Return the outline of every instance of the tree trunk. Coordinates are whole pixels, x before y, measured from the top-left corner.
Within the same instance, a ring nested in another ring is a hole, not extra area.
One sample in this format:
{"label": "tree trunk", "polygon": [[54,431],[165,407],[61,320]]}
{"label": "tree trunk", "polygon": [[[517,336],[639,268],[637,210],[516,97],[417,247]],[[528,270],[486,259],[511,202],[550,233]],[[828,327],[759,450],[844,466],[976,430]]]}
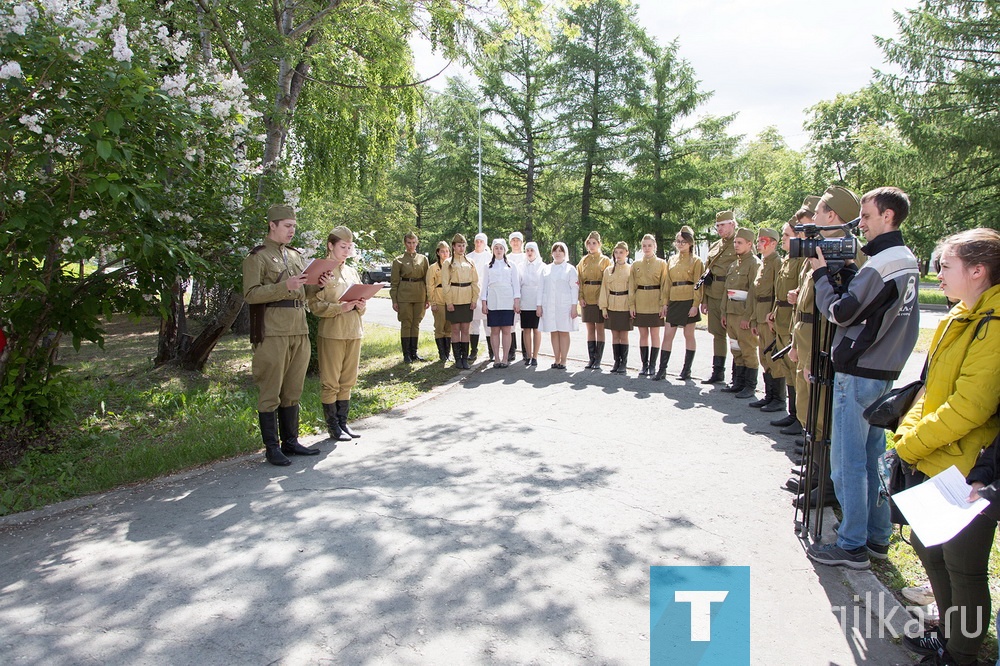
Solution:
{"label": "tree trunk", "polygon": [[154,360],[154,366],[159,367],[175,359],[181,351],[182,341],[187,333],[186,318],[184,300],[186,282],[178,276],[169,294],[162,294],[161,301],[168,313],[165,317],[161,317],[158,339],[157,355]]}
{"label": "tree trunk", "polygon": [[178,365],[182,368],[188,370],[202,371],[209,356],[220,338],[229,330],[244,304],[244,300],[241,293],[233,289],[228,296],[226,306],[202,331],[191,343],[189,348],[178,358]]}

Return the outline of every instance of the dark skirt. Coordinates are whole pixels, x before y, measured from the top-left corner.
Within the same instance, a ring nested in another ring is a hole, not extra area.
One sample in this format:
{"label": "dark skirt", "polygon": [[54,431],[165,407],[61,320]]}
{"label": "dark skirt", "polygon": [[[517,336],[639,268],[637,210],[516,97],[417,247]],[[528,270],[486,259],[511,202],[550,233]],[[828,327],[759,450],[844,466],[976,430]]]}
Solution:
{"label": "dark skirt", "polygon": [[673,301],[668,304],[668,309],[666,318],[666,322],[672,326],[677,327],[681,327],[699,322],[701,319],[700,313],[696,313],[695,317],[689,317],[688,313],[693,305],[693,300],[687,300],[683,301]]}
{"label": "dark skirt", "polygon": [[453,311],[446,310],[446,319],[448,322],[461,324],[471,322],[473,318],[473,309],[467,304],[456,304]]}
{"label": "dark skirt", "polygon": [[520,314],[520,320],[521,328],[528,330],[538,329],[539,325],[539,318],[534,308],[529,310],[522,310]]}
{"label": "dark skirt", "polygon": [[514,311],[512,310],[489,310],[487,316],[487,326],[491,327],[504,327],[513,326],[514,320]]}
{"label": "dark skirt", "polygon": [[631,331],[633,327],[633,320],[629,311],[619,311],[609,310],[605,326],[607,330],[616,331]]}
{"label": "dark skirt", "polygon": [[663,318],[656,313],[645,314],[643,313],[637,313],[632,324],[636,327],[661,327],[665,324]]}
{"label": "dark skirt", "polygon": [[604,323],[605,321],[599,305],[585,305],[582,314],[582,319],[583,323]]}

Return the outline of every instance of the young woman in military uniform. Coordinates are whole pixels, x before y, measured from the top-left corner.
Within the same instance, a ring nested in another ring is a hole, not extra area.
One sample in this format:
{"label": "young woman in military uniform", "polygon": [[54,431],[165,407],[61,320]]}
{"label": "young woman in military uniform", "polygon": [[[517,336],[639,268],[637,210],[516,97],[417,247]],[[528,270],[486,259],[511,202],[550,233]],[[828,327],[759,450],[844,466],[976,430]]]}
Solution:
{"label": "young woman in military uniform", "polygon": [[666,322],[660,347],[660,365],[654,380],[665,380],[668,361],[671,354],[672,343],[678,327],[682,328],[685,341],[686,354],[680,379],[689,379],[696,348],[695,335],[695,325],[700,319],[699,310],[704,289],[695,290],[694,286],[704,272],[704,265],[701,259],[693,253],[694,243],[694,231],[686,224],[676,235],[674,243],[676,251],[667,262],[668,279],[664,293],[664,299],[667,305]]}
{"label": "young woman in military uniform", "polygon": [[751,290],[759,268],[759,261],[753,252],[754,234],[750,229],[742,228],[736,232],[733,245],[738,260],[730,266],[725,283],[725,294],[723,298],[723,315],[722,324],[726,327],[733,354],[732,384],[722,389],[723,392],[735,393],[737,398],[746,398],[753,397],[757,381],[758,364],[757,353],[757,338],[751,332],[752,309],[751,304]]}
{"label": "young woman in military uniform", "polygon": [[461,369],[470,369],[469,360],[469,330],[478,301],[480,286],[479,276],[475,266],[465,255],[467,243],[463,234],[456,234],[452,241],[453,256],[442,264],[441,279],[446,306],[446,318],[452,325],[452,349],[455,360],[455,367]]}
{"label": "young woman in military uniform", "polygon": [[612,331],[612,344],[614,359],[613,374],[626,374],[629,345],[628,335],[632,328],[632,318],[630,304],[633,300],[633,293],[630,288],[629,248],[627,242],[619,241],[613,251],[613,264],[605,269],[602,281],[599,303],[602,314],[606,321],[605,327]]}
{"label": "young woman in military uniform", "polygon": [[343,302],[339,300],[351,285],[360,284],[361,280],[356,270],[345,263],[353,251],[353,233],[345,226],[338,226],[327,236],[327,258],[335,262],[336,266],[322,289],[309,299],[310,311],[320,319],[317,340],[323,410],[330,438],[336,441],[347,441],[361,436],[348,426],[351,391],[357,381],[363,330],[362,317],[365,311],[365,300],[361,299]]}
{"label": "young woman in military uniform", "polygon": [[426,276],[426,288],[435,327],[435,338],[439,355],[439,360],[443,362],[447,361],[450,355],[451,333],[452,325],[446,318],[446,305],[441,280],[441,269],[444,262],[451,257],[450,247],[446,241],[440,241],[436,248],[436,260],[431,264]]}
{"label": "young woman in military uniform", "polygon": [[656,241],[652,235],[646,233],[641,242],[642,258],[633,263],[630,273],[630,309],[635,327],[639,330],[640,355],[642,366],[639,376],[649,376],[655,363],[660,341],[660,329],[663,325],[666,308],[664,296],[667,286],[668,275],[666,262],[656,256]]}
{"label": "young woman in military uniform", "polygon": [[591,231],[585,242],[588,254],[577,264],[578,278],[580,289],[580,298],[579,302],[582,314],[582,319],[587,331],[589,363],[585,367],[589,369],[599,369],[606,342],[605,321],[599,306],[599,300],[604,272],[613,262],[601,252],[601,237],[597,231]]}

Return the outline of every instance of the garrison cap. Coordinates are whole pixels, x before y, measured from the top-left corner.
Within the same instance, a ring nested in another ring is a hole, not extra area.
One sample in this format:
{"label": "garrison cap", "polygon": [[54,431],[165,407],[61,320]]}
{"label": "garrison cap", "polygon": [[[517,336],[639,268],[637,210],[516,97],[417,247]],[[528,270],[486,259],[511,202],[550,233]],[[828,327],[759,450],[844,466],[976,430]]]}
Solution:
{"label": "garrison cap", "polygon": [[769,238],[776,241],[780,241],[780,236],[778,232],[771,228],[762,228],[758,230],[758,238]]}
{"label": "garrison cap", "polygon": [[267,211],[267,218],[268,222],[275,222],[287,219],[295,220],[296,218],[295,210],[290,206],[283,204],[274,204],[269,207]]}
{"label": "garrison cap", "polygon": [[734,212],[730,210],[722,211],[716,214],[716,223],[722,222],[729,221],[735,222]]}
{"label": "garrison cap", "polygon": [[331,231],[331,235],[335,236],[342,241],[353,242],[353,234],[350,229],[345,226],[341,225],[336,227]]}
{"label": "garrison cap", "polygon": [[755,237],[753,231],[748,228],[743,228],[737,229],[735,237],[741,238],[751,243],[755,242]]}
{"label": "garrison cap", "polygon": [[851,191],[841,186],[830,186],[822,196],[821,200],[845,222],[855,219],[860,214],[860,201],[857,195]]}
{"label": "garrison cap", "polygon": [[588,241],[592,240],[596,240],[601,245],[601,237],[598,231],[594,230],[596,231],[591,231],[588,235],[586,239]]}
{"label": "garrison cap", "polygon": [[816,213],[816,207],[819,202],[821,198],[815,195],[809,195],[803,200],[802,207],[806,209],[812,213]]}
{"label": "garrison cap", "polygon": [[464,235],[460,233],[456,233],[451,242],[453,246],[454,245],[460,243],[468,243]]}

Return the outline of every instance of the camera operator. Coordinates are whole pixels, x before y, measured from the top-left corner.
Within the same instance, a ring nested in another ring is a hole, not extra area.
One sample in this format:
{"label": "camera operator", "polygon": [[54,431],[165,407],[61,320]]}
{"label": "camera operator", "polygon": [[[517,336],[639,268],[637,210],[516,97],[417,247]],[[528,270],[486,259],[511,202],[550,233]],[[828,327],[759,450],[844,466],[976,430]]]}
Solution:
{"label": "camera operator", "polygon": [[[863,411],[891,388],[916,343],[919,330],[919,310],[917,305],[918,263],[912,252],[906,247],[899,227],[908,214],[909,201],[904,191],[890,186],[870,191],[861,198],[860,228],[868,242],[862,250],[869,259],[845,287],[838,289],[820,247],[811,259],[817,307],[835,325],[831,350],[834,372],[830,446],[831,472],[836,495],[843,511],[836,544],[811,544],[806,553],[818,563],[862,569],[870,566],[870,556],[885,560],[891,529],[888,503],[880,501],[879,458],[885,451],[884,430],[870,426],[863,417]],[[839,216],[825,194],[817,209],[817,222]]]}

